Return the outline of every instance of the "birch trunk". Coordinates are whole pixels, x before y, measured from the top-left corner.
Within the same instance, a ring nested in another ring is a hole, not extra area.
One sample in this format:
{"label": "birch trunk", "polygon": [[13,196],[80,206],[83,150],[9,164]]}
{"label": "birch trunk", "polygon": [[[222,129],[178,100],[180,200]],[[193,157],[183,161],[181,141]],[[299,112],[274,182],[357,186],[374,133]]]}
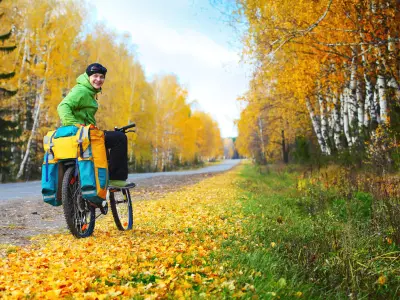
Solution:
{"label": "birch trunk", "polygon": [[[365,54],[367,50],[364,45],[361,45],[362,55],[362,62],[364,69],[365,94],[364,105],[364,110],[363,125],[368,128],[370,123],[376,122],[376,115],[374,111],[373,98],[373,86],[370,77],[367,73],[366,70],[370,69],[370,65]],[[364,35],[365,34],[361,33],[361,37],[364,41]]]}
{"label": "birch trunk", "polygon": [[364,125],[364,105],[365,105],[361,89],[361,84],[359,80],[357,80],[356,97],[357,103],[358,127],[360,131],[361,132]]}
{"label": "birch trunk", "polygon": [[[131,84],[131,89],[132,87],[129,103],[129,107],[128,124],[135,120],[133,120],[131,119],[133,115],[134,93],[135,95],[136,87],[136,69],[134,69],[133,72],[134,72],[133,77],[131,73],[131,78],[132,83]],[[131,163],[133,160],[134,155],[133,151],[135,144],[133,141],[130,144],[129,162]]]}
{"label": "birch trunk", "polygon": [[364,108],[364,126],[368,128],[370,121],[371,123],[376,122],[376,114],[374,105],[373,100],[373,86],[369,77],[366,73],[364,73],[364,77],[366,90],[366,94]]}
{"label": "birch trunk", "polygon": [[46,64],[46,68],[43,81],[41,84],[41,91],[37,98],[36,96],[35,107],[34,120],[31,132],[28,141],[26,149],[25,154],[21,163],[17,176],[17,178],[21,178],[24,172],[25,166],[28,160],[31,148],[31,146],[36,135],[38,126],[39,124],[39,118],[42,104],[44,103],[44,99],[46,91],[47,78],[49,67],[51,48],[52,47],[48,47],[48,50]]}
{"label": "birch trunk", "polygon": [[[391,70],[390,66],[387,65],[386,59],[384,55],[379,47],[377,47],[377,55],[378,55],[377,59],[380,63],[378,65],[378,74],[380,74],[385,77],[384,78],[386,87],[384,88],[390,87],[395,89],[395,97],[400,100],[400,91],[399,89],[400,87],[397,81],[391,74]],[[391,53],[393,57],[397,56],[393,53],[394,52],[389,50],[389,53]]]}
{"label": "birch trunk", "polygon": [[351,68],[350,81],[349,88],[347,92],[348,96],[347,102],[348,108],[348,115],[349,125],[352,135],[352,144],[354,144],[357,140],[358,135],[357,132],[357,127],[358,123],[357,118],[357,103],[356,99],[357,79],[357,66],[355,56],[354,56],[352,60]]}
{"label": "birch trunk", "polygon": [[349,148],[350,147],[351,148],[353,144],[350,132],[349,120],[348,111],[348,102],[347,100],[348,98],[346,94],[347,93],[347,89],[345,89],[344,96],[342,93],[341,98],[341,103],[343,103],[343,127],[346,139]]}
{"label": "birch trunk", "polygon": [[[391,77],[389,81],[388,79],[387,86],[394,89],[395,91],[395,97],[397,101],[400,101],[400,86],[399,84],[394,77]],[[399,71],[400,73],[400,69],[399,67]],[[400,61],[400,58],[399,59]]]}
{"label": "birch trunk", "polygon": [[[159,131],[159,121],[160,115],[159,117],[159,112],[156,111],[155,116],[155,137],[153,141],[154,141],[153,161],[154,169],[157,170],[158,166],[159,145],[158,141]],[[160,99],[159,91],[159,87],[157,83],[156,82],[155,91],[155,101],[157,105],[158,106]]]}
{"label": "birch trunk", "polygon": [[[334,135],[334,127],[335,119],[334,110],[330,105],[326,105],[327,118],[328,124],[328,131],[329,141],[333,141]],[[326,103],[333,103],[333,102],[332,98],[330,96],[326,96]],[[332,93],[328,92],[329,95]],[[333,148],[333,145],[332,146]]]}
{"label": "birch trunk", "polygon": [[386,123],[387,121],[387,107],[386,88],[386,84],[384,76],[380,73],[379,73],[377,78],[378,92],[379,103],[380,113],[380,123]]}
{"label": "birch trunk", "polygon": [[338,100],[338,96],[334,94],[333,97],[333,105],[334,103],[333,112],[333,138],[335,145],[336,149],[340,150],[342,147],[340,137],[341,133],[340,116]]}
{"label": "birch trunk", "polygon": [[18,80],[18,89],[20,89],[22,84],[22,75],[25,71],[25,67],[28,55],[29,55],[30,49],[29,51],[28,35],[28,29],[25,29],[24,32],[24,49],[23,56],[21,61],[21,65]]}
{"label": "birch trunk", "polygon": [[324,140],[326,151],[326,152],[329,156],[331,154],[331,150],[329,144],[330,144],[329,141],[328,126],[327,117],[326,102],[324,98],[320,93],[318,96],[318,98],[320,109],[321,131],[322,136]]}
{"label": "birch trunk", "polygon": [[378,87],[378,83],[376,83],[374,91],[373,100],[373,105],[374,107],[372,111],[371,109],[372,114],[371,118],[372,120],[374,116],[372,115],[376,115],[375,116],[376,121],[379,125],[381,121],[380,119],[379,108],[379,104]]}
{"label": "birch trunk", "polygon": [[261,143],[261,150],[263,162],[265,162],[265,149],[264,132],[263,123],[261,118],[262,117],[258,116],[258,120],[259,136]]}
{"label": "birch trunk", "polygon": [[320,146],[321,151],[323,154],[327,154],[326,146],[321,132],[321,127],[318,118],[315,114],[309,98],[307,96],[306,101],[306,105],[309,112],[313,127],[315,133],[317,137],[318,142]]}

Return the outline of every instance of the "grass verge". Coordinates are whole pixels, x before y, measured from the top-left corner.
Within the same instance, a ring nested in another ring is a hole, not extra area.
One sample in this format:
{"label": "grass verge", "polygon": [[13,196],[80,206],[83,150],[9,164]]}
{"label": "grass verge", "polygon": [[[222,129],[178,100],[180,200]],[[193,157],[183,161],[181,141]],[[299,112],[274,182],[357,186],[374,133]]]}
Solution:
{"label": "grass verge", "polygon": [[398,247],[382,234],[382,228],[378,230],[371,224],[373,199],[368,193],[357,192],[347,199],[335,189],[324,189],[317,185],[305,187],[299,191],[298,184],[299,174],[288,170],[266,170],[263,175],[258,168],[247,165],[241,170],[241,178],[238,182],[243,218],[241,222],[243,230],[241,235],[231,236],[222,244],[221,259],[227,267],[227,273],[237,275],[233,277],[238,286],[244,287],[238,297],[247,298],[274,299],[272,298],[291,299],[302,298],[309,299],[398,299],[400,287],[400,259]]}

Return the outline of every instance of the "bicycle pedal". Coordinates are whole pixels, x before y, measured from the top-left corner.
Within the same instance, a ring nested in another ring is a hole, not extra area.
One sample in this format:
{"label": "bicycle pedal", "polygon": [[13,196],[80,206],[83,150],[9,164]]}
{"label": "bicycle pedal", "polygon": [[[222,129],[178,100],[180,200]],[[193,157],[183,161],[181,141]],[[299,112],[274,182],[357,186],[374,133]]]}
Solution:
{"label": "bicycle pedal", "polygon": [[126,189],[130,189],[136,187],[136,184],[132,182],[131,182],[124,187]]}

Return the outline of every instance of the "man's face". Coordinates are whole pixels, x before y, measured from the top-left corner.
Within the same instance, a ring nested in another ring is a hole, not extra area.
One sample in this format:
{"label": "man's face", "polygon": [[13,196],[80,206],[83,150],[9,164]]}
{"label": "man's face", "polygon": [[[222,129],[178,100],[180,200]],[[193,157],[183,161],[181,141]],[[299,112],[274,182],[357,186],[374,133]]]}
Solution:
{"label": "man's face", "polygon": [[105,76],[104,75],[99,73],[94,73],[96,74],[93,74],[89,77],[90,83],[95,89],[100,89],[102,86],[105,80]]}

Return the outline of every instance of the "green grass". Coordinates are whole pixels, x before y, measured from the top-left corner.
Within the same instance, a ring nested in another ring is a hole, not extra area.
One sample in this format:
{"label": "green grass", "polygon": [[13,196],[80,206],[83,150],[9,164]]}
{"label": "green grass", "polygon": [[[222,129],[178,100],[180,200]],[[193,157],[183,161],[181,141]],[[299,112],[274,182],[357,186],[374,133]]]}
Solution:
{"label": "green grass", "polygon": [[278,169],[274,171],[270,168],[261,174],[260,169],[247,165],[242,170],[239,185],[241,192],[240,198],[243,216],[242,223],[243,233],[229,238],[223,245],[221,257],[231,274],[235,274],[235,281],[242,289],[242,298],[279,299],[296,299],[300,297],[306,299],[398,299],[400,295],[400,253],[397,245],[387,243],[384,232],[388,229],[372,224],[372,197],[366,193],[358,192],[346,198],[335,190],[324,189],[318,184],[308,186],[301,191],[297,191],[298,174],[293,170]]}

